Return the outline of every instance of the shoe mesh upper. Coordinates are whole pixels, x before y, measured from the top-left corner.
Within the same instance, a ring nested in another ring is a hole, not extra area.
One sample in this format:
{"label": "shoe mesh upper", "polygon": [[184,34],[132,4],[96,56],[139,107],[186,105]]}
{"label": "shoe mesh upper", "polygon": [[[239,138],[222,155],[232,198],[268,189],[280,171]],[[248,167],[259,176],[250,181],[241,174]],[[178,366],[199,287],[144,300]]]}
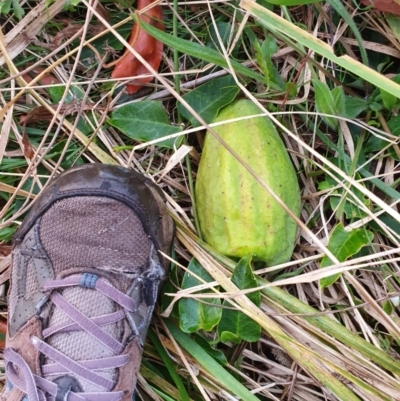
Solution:
{"label": "shoe mesh upper", "polygon": [[[18,290],[16,285],[15,285],[11,287],[11,290],[8,295],[8,312],[10,316],[14,315],[16,306],[17,305],[18,295]],[[14,247],[13,256],[13,265],[17,266],[20,264],[20,260],[21,258],[19,246]],[[14,268],[11,271],[11,282],[13,283],[17,283],[18,277],[18,269]]]}
{"label": "shoe mesh upper", "polygon": [[[60,333],[52,335],[47,342],[50,345],[75,361],[94,359],[99,359],[112,356],[113,352],[100,343],[93,340],[92,336],[82,330],[65,333]],[[66,300],[78,309],[85,315],[91,318],[104,314],[115,312],[114,302],[104,295],[97,291],[76,287],[71,288],[66,288],[60,292]],[[59,308],[54,308],[54,312],[49,321],[49,326],[52,326],[65,323],[73,323],[71,319]],[[121,332],[118,328],[119,324],[110,324],[102,327],[102,330],[117,340],[121,340]],[[79,381],[84,391],[93,392],[102,390],[95,385],[81,379]],[[115,379],[116,369],[111,369],[107,371],[101,370],[97,372],[114,381]],[[54,380],[58,375],[48,377],[49,380]],[[46,364],[54,362],[46,358]]]}
{"label": "shoe mesh upper", "polygon": [[31,258],[28,262],[26,279],[25,290],[25,299],[28,299],[36,292],[39,285],[37,278],[35,267],[32,259]]}
{"label": "shoe mesh upper", "polygon": [[138,268],[144,270],[148,261],[151,243],[142,226],[140,220],[132,210],[120,202],[109,198],[92,196],[67,198],[57,202],[42,216],[40,224],[40,238],[44,249],[51,261],[56,275],[63,271],[72,267],[97,268],[118,272],[138,272]]}

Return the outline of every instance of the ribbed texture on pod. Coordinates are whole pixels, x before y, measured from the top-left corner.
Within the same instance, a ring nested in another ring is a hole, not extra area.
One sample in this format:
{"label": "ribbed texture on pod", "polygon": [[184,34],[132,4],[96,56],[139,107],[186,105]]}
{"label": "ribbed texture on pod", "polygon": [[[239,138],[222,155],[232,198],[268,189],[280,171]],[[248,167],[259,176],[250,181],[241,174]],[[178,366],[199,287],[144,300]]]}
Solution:
{"label": "ribbed texture on pod", "polygon": [[[196,185],[196,195],[197,209],[201,230],[206,242],[220,252],[226,255],[239,258],[251,254],[254,260],[264,261],[270,266],[286,262],[292,256],[297,229],[297,225],[282,208],[250,174],[211,134],[207,133],[198,171]],[[268,117],[258,117],[217,126],[215,130],[222,139],[235,150],[296,215],[300,215],[300,192],[295,171],[285,147],[274,126]],[[222,109],[215,122],[220,122],[239,117],[260,114],[260,109],[248,100],[238,100]]]}

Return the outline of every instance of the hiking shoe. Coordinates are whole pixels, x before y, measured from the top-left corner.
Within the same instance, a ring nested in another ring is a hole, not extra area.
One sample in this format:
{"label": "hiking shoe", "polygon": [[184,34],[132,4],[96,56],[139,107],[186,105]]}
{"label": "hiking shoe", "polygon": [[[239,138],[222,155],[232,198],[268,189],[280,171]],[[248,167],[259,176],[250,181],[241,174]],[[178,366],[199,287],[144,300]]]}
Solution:
{"label": "hiking shoe", "polygon": [[161,191],[149,180],[139,174],[124,168],[99,164],[91,164],[74,168],[60,175],[39,197],[16,234],[11,276],[11,285],[8,302],[8,331],[4,356],[6,367],[6,385],[0,397],[1,401],[118,401],[131,401],[141,360],[142,347],[161,283],[166,276],[168,261],[163,259],[159,251],[169,253],[173,232],[173,223],[167,212]]}

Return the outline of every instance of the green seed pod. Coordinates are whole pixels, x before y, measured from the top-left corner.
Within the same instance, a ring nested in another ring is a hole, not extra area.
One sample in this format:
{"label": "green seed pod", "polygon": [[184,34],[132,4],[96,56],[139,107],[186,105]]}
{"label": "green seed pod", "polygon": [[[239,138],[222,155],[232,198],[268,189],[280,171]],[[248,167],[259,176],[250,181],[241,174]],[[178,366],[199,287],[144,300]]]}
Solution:
{"label": "green seed pod", "polygon": [[[196,199],[198,216],[202,233],[206,242],[221,253],[233,257],[239,258],[251,254],[254,260],[263,261],[272,266],[288,261],[292,255],[297,229],[297,224],[254,178],[211,134],[207,133],[198,171],[196,185]],[[236,152],[282,200],[292,211],[295,215],[299,216],[301,207],[299,187],[295,171],[286,149],[273,124],[268,117],[257,117],[214,127],[218,135]],[[231,119],[260,113],[260,109],[249,100],[238,100],[222,109],[215,122],[221,122]]]}

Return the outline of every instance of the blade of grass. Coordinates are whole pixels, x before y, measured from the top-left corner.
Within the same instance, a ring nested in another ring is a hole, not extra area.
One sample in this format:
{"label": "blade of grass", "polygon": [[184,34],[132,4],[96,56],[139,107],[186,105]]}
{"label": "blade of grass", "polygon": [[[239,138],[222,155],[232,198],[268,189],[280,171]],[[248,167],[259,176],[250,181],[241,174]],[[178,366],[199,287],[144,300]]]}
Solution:
{"label": "blade of grass", "polygon": [[400,86],[386,77],[346,55],[338,57],[333,52],[332,48],[327,44],[295,25],[287,21],[281,17],[256,3],[250,0],[241,0],[240,6],[254,16],[258,18],[260,23],[273,32],[278,31],[291,38],[326,58],[350,71],[355,75],[399,98],[400,98]]}
{"label": "blade of grass", "polygon": [[167,401],[174,401],[176,400],[163,393],[155,388],[152,388],[154,392],[160,396],[162,398]]}
{"label": "blade of grass", "polygon": [[[374,178],[374,175],[364,168],[359,168],[356,162],[356,170],[365,178],[369,178],[369,180],[374,186],[378,188],[383,192],[390,197],[394,199],[400,199],[400,192],[388,185],[383,181],[377,178]],[[350,157],[346,154],[336,145],[323,133],[310,121],[308,121],[312,130],[316,130],[315,131],[319,139],[326,144],[329,148],[334,150],[339,153],[341,158],[346,162],[350,164],[352,161]]]}
{"label": "blade of grass", "polygon": [[[181,397],[181,393],[170,383],[161,377],[147,366],[144,360],[140,368],[140,373],[146,380],[150,384],[157,385],[159,390],[157,390],[153,387],[151,388],[159,394],[158,391],[162,391],[164,395],[167,394],[175,400],[178,401],[185,401]],[[190,398],[189,401],[193,401]]]}
{"label": "blade of grass", "polygon": [[179,376],[176,372],[173,364],[169,356],[162,345],[159,339],[152,328],[149,328],[148,335],[149,338],[152,342],[163,362],[174,382],[179,391],[181,397],[179,398],[183,401],[191,401],[182,382]]}
{"label": "blade of grass", "polygon": [[[174,37],[146,23],[141,22],[141,27],[145,31],[158,40],[168,46],[180,52],[216,65],[224,68],[228,68],[228,64],[223,56],[217,51],[194,42],[189,41],[176,37]],[[230,62],[237,73],[256,80],[260,82],[265,82],[265,78],[260,74],[242,65],[238,62],[231,59]],[[280,88],[275,85],[273,89],[280,91]]]}
{"label": "blade of grass", "polygon": [[18,195],[28,198],[34,199],[35,197],[35,195],[24,190],[15,188],[9,184],[3,183],[0,182],[0,191],[13,194],[14,194],[16,191]]}
{"label": "blade of grass", "polygon": [[342,3],[338,0],[326,0],[331,6],[343,19],[348,25],[352,31],[358,43],[361,56],[363,63],[368,66],[369,65],[368,61],[368,57],[366,52],[360,32],[352,17],[351,17]]}
{"label": "blade of grass", "polygon": [[191,339],[189,335],[184,333],[167,319],[165,319],[164,322],[170,332],[178,343],[183,348],[209,373],[223,384],[225,388],[233,393],[245,401],[258,401],[260,400],[256,397],[233,376],[226,370],[195,342]]}

